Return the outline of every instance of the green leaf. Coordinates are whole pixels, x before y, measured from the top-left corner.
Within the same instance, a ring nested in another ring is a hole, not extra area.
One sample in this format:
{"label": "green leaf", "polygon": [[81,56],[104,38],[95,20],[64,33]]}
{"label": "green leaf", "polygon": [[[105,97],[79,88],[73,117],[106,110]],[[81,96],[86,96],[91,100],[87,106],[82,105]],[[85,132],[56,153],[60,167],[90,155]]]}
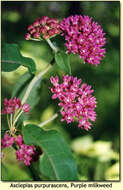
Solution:
{"label": "green leaf", "polygon": [[2,177],[1,175],[2,179],[3,180],[8,180],[8,170],[2,162],[1,165],[1,169]]}
{"label": "green leaf", "polygon": [[16,83],[13,90],[12,94],[12,98],[14,98],[16,95],[18,97],[21,92],[22,94],[23,89],[27,86],[32,79],[33,78],[33,74],[32,76],[29,72],[27,72],[22,75],[20,77]]}
{"label": "green leaf", "polygon": [[[29,173],[28,168],[24,168],[26,167],[22,165],[19,165],[14,159],[13,163],[11,160],[11,163],[8,164],[7,162],[6,167],[2,162],[1,164],[2,168],[1,166],[1,175],[2,173],[1,177],[2,181],[21,181],[25,180],[28,181],[32,180],[31,181],[33,180],[30,174]],[[14,153],[15,155],[15,152]]]}
{"label": "green leaf", "polygon": [[59,51],[61,52],[55,53],[55,60],[57,64],[60,68],[61,69],[66,72],[66,73],[71,74],[71,70],[69,58],[69,55],[63,52],[63,51]]}
{"label": "green leaf", "polygon": [[31,145],[33,144],[34,145],[40,146],[43,151],[43,156],[41,156],[40,161],[40,167],[41,173],[45,176],[49,177],[50,180],[77,180],[77,168],[75,162],[69,149],[67,145],[61,135],[57,132],[53,130],[51,131],[45,131],[35,125],[29,124],[30,125],[23,126],[22,130],[24,141],[26,144]]}
{"label": "green leaf", "polygon": [[[34,76],[29,73],[26,73],[20,77],[15,85],[15,86],[12,93],[12,98],[16,96],[17,97],[21,99],[21,101],[27,89],[29,84],[33,78]],[[42,78],[39,78],[38,80],[32,89],[29,96],[28,97],[26,101],[26,103],[30,105],[32,109],[36,104],[37,104],[40,98],[39,95],[38,91],[40,87],[40,85]]]}
{"label": "green leaf", "polygon": [[[37,82],[36,82],[29,95],[26,101],[26,103],[30,105],[31,107],[31,109],[37,104],[40,99],[40,95],[39,97],[40,91],[39,90],[42,78],[39,78]],[[22,100],[23,96],[24,96],[26,91],[28,87],[28,82],[24,87],[22,91],[21,92],[18,97]]]}
{"label": "green leaf", "polygon": [[15,70],[20,66],[22,65],[23,66],[28,68],[29,72],[33,73],[34,72],[36,71],[36,66],[34,61],[30,58],[22,56],[20,52],[19,48],[17,44],[8,44],[6,43],[2,45],[2,71],[6,72],[10,72]]}
{"label": "green leaf", "polygon": [[[21,101],[27,89],[29,84],[33,78],[34,76],[27,72],[28,73],[23,74],[18,80],[15,85],[12,93],[12,98],[17,97],[21,99]],[[35,105],[39,102],[40,98],[39,94],[39,90],[42,78],[39,78],[39,79],[36,83],[31,91],[29,96],[28,97],[26,101],[26,103],[30,105],[31,109],[33,109]],[[22,113],[22,114],[19,119],[19,122],[22,122],[23,120],[27,120],[29,116],[28,114]]]}

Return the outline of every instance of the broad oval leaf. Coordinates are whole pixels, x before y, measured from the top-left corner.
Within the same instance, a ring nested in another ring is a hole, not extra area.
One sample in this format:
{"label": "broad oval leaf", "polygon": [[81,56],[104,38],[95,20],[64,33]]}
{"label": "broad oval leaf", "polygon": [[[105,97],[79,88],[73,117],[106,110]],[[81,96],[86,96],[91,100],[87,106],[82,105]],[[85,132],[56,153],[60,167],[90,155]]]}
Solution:
{"label": "broad oval leaf", "polygon": [[32,73],[36,71],[36,66],[34,61],[30,58],[22,56],[20,52],[19,48],[17,44],[8,44],[6,43],[2,45],[2,63],[1,68],[2,66],[2,71],[6,72],[10,72],[16,70],[19,66],[23,65],[21,66],[27,67],[30,72]]}
{"label": "broad oval leaf", "polygon": [[60,68],[61,69],[66,72],[66,73],[71,74],[71,69],[69,59],[69,55],[63,52],[63,51],[59,51],[61,52],[55,53],[55,59],[56,63]]}
{"label": "broad oval leaf", "polygon": [[53,130],[47,131],[42,130],[42,129],[35,125],[29,124],[25,126],[23,126],[22,130],[24,141],[26,144],[33,145],[31,144],[35,145],[40,146],[43,151],[43,156],[41,156],[40,161],[40,169],[42,174],[48,177],[49,177],[50,180],[77,180],[77,168],[75,162],[69,149],[62,136],[57,132]]}

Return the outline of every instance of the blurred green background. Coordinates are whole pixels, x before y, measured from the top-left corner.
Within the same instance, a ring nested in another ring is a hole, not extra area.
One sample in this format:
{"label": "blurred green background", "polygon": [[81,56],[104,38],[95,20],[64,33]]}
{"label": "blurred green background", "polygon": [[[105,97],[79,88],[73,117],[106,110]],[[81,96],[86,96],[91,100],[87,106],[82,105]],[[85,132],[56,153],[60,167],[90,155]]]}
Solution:
{"label": "blurred green background", "polygon": [[[78,168],[80,180],[120,180],[119,167],[120,137],[120,56],[120,2],[84,2],[79,1],[65,2],[25,2],[12,2],[2,2],[2,34],[1,32],[2,42],[11,43],[17,43],[19,46],[22,54],[34,59],[39,70],[43,70],[52,58],[51,50],[46,43],[43,43],[24,40],[24,36],[27,31],[27,26],[31,24],[36,18],[46,15],[50,17],[56,17],[60,20],[70,15],[78,14],[90,16],[101,25],[106,35],[106,55],[97,68],[89,64],[82,64],[82,60],[77,56],[71,56],[71,62],[72,74],[80,78],[88,84],[90,84],[95,91],[94,94],[96,96],[98,104],[96,110],[97,114],[97,118],[91,130],[87,132],[83,130],[78,129],[77,123],[70,124],[62,123],[60,122],[60,118],[47,125],[47,129],[55,128],[57,130],[63,135],[73,152]],[[58,109],[57,102],[51,100],[51,94],[49,88],[50,84],[49,77],[56,74],[62,76],[63,72],[58,69],[55,65],[44,78],[38,91],[38,96],[39,100],[33,108],[26,122],[38,123],[47,119],[55,113]],[[25,168],[23,164],[19,164],[14,157],[5,155],[3,162],[8,167],[3,169],[3,180],[31,180],[33,179],[27,168]],[[20,67],[16,71],[8,73],[2,73],[2,103],[5,96],[10,98],[15,84],[21,75],[27,71],[24,67]],[[63,37],[57,37],[53,39],[57,44],[58,46],[62,46],[64,43]],[[2,129],[4,130],[7,126],[4,116],[2,119]],[[8,154],[12,155],[13,150],[7,149]],[[6,171],[8,170],[8,176],[6,176]]]}

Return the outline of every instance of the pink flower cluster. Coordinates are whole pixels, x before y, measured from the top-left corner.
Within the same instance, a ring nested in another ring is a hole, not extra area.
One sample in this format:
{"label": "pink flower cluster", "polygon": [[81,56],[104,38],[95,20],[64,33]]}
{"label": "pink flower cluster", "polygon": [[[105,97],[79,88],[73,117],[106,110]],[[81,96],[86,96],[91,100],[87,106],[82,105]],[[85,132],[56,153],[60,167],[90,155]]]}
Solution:
{"label": "pink flower cluster", "polygon": [[31,163],[32,159],[32,155],[34,155],[34,148],[33,144],[32,146],[27,145],[23,143],[23,137],[20,135],[19,135],[15,138],[16,137],[11,137],[7,134],[9,133],[5,133],[4,137],[1,142],[2,144],[2,149],[5,148],[12,146],[14,142],[18,147],[19,148],[16,152],[16,156],[17,160],[21,161],[23,160],[25,165],[29,166]]}
{"label": "pink flower cluster", "polygon": [[11,147],[13,144],[15,140],[15,138],[13,137],[11,137],[7,134],[9,133],[5,133],[4,137],[1,141],[1,145],[2,149],[5,148]]}
{"label": "pink flower cluster", "polygon": [[100,62],[105,53],[105,48],[101,48],[105,45],[105,36],[104,38],[105,33],[104,33],[102,28],[101,27],[98,23],[93,21],[92,18],[91,18],[87,16],[76,15],[74,16],[69,16],[68,18],[64,18],[60,24],[60,28],[62,32],[62,35],[65,36],[65,40],[68,41],[64,44],[67,48],[67,53],[79,54],[80,58],[84,59],[84,63],[88,62],[89,63],[94,65],[97,66]]}
{"label": "pink flower cluster", "polygon": [[32,160],[32,156],[34,153],[34,146],[33,145],[31,146],[27,145],[23,143],[23,138],[20,134],[16,139],[15,141],[16,143],[19,147],[19,148],[16,152],[16,158],[20,161],[24,160],[24,164],[28,166],[32,163],[30,163]]}
{"label": "pink flower cluster", "polygon": [[24,111],[25,113],[28,112],[29,112],[30,108],[31,107],[27,104],[22,105],[21,102],[21,100],[20,99],[15,97],[15,98],[7,100],[9,99],[5,98],[4,101],[4,109],[2,110],[2,114],[4,114],[8,113],[9,114],[13,114],[15,111],[19,109]]}
{"label": "pink flower cluster", "polygon": [[58,76],[54,77],[52,76],[50,79],[53,86],[51,89],[52,94],[53,92],[52,99],[54,99],[58,98],[60,102],[58,105],[61,107],[62,107],[61,116],[62,114],[62,120],[60,121],[64,121],[64,120],[68,123],[74,122],[75,118],[78,120],[78,126],[79,128],[83,128],[86,130],[90,129],[91,124],[90,121],[93,121],[93,123],[96,119],[96,114],[94,110],[96,107],[96,99],[92,94],[94,90],[92,90],[90,85],[88,85],[85,83],[81,84],[81,79],[77,79],[77,77],[75,77],[66,75],[64,76],[63,77],[63,83],[59,84],[59,80]]}
{"label": "pink flower cluster", "polygon": [[27,29],[28,29],[28,33],[26,33],[25,38],[27,40],[29,40],[31,38],[40,38],[40,36],[44,38],[45,39],[51,38],[52,37],[58,34],[60,34],[60,25],[58,19],[54,18],[49,18],[48,16],[44,16],[42,17],[40,19],[40,17],[36,19],[32,25],[29,25]]}

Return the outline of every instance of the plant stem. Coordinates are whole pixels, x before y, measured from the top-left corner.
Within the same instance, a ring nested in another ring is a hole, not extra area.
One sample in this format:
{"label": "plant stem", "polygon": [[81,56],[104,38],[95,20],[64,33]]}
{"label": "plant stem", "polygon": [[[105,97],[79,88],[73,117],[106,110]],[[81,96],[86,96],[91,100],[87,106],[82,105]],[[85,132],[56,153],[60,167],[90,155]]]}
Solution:
{"label": "plant stem", "polygon": [[43,71],[36,75],[32,80],[28,87],[24,96],[22,100],[22,104],[24,104],[26,101],[31,91],[35,85],[38,80],[46,73],[47,73],[52,66],[51,65],[50,63],[47,68]]}
{"label": "plant stem", "polygon": [[12,128],[12,114],[10,114],[10,125]]}
{"label": "plant stem", "polygon": [[56,53],[58,52],[58,50],[53,44],[50,39],[46,39],[47,42],[53,51]]}
{"label": "plant stem", "polygon": [[41,128],[46,125],[46,124],[50,122],[58,117],[58,113],[55,113],[51,118],[45,121],[38,125],[40,128]]}
{"label": "plant stem", "polygon": [[13,127],[14,126],[19,118],[23,112],[23,111],[22,109],[15,119],[13,123]]}
{"label": "plant stem", "polygon": [[9,128],[10,130],[11,126],[9,120],[8,113],[7,114],[7,120]]}
{"label": "plant stem", "polygon": [[41,40],[33,38],[30,38],[30,40],[35,41],[41,41]]}

